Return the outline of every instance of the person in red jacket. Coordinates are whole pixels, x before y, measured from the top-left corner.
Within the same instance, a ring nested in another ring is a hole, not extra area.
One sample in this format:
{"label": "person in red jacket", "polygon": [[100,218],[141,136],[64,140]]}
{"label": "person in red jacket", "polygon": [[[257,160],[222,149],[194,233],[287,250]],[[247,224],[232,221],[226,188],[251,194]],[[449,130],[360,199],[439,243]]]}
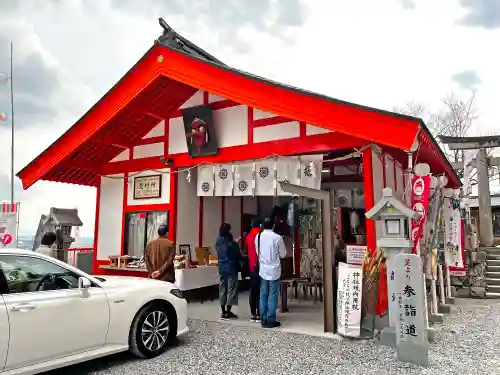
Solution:
{"label": "person in red jacket", "polygon": [[256,322],[260,321],[259,303],[260,297],[260,286],[259,265],[259,261],[255,241],[256,236],[261,232],[261,220],[257,218],[253,219],[251,224],[252,228],[245,239],[245,244],[247,249],[250,277],[250,292],[249,301],[251,313],[251,321]]}

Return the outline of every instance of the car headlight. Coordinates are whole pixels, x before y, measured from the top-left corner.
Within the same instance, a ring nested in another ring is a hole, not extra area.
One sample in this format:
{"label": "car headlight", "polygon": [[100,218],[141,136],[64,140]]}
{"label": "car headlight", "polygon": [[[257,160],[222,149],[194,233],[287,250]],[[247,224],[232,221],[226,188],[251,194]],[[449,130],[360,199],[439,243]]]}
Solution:
{"label": "car headlight", "polygon": [[172,289],[171,288],[170,293],[178,298],[184,299],[182,298],[184,298],[181,291],[178,289]]}

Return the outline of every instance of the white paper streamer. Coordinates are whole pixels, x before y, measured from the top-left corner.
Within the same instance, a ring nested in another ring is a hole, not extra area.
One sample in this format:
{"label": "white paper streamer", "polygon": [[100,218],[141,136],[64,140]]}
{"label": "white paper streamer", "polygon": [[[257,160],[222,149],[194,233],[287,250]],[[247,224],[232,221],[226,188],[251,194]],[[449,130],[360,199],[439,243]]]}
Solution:
{"label": "white paper streamer", "polygon": [[266,159],[264,160],[260,160],[255,162],[255,195],[260,196],[275,196],[275,170],[274,161],[271,159]]}
{"label": "white paper streamer", "polygon": [[233,192],[234,196],[252,196],[254,193],[254,185],[253,181],[254,171],[254,163],[247,163],[235,165],[234,170],[234,185]]}
{"label": "white paper streamer", "polygon": [[214,166],[205,166],[203,165],[198,167],[197,176],[197,196],[214,196]]}
{"label": "white paper streamer", "polygon": [[221,164],[215,166],[215,196],[232,196],[233,190],[233,164]]}

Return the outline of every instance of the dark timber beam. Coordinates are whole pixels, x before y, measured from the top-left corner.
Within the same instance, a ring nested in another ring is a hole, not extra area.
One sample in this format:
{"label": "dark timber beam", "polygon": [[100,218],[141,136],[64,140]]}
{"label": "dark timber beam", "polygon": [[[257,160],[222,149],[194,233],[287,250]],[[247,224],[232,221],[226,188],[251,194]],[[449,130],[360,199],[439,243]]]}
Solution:
{"label": "dark timber beam", "polygon": [[280,181],[279,184],[284,191],[298,196],[311,198],[319,201],[321,208],[322,230],[323,263],[324,291],[324,332],[336,333],[337,329],[337,281],[335,261],[335,250],[333,246],[332,206],[330,199],[330,193],[326,191],[309,188]]}

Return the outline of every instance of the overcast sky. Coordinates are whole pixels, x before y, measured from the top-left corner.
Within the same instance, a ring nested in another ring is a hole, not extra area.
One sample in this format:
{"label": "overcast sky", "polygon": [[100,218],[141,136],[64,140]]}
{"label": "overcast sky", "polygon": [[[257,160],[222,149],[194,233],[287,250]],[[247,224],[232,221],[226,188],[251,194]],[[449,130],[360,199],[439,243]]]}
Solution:
{"label": "overcast sky", "polygon": [[[486,133],[499,128],[500,67],[500,0],[186,0],[0,0],[0,71],[8,71],[9,41],[14,41],[14,72],[16,127],[16,173],[62,134],[136,62],[162,32],[156,19],[161,16],[180,33],[229,65],[280,81],[353,102],[388,109],[409,101],[421,101],[430,109],[438,108],[442,97],[451,92],[467,97],[470,88],[478,89],[476,106],[480,115],[474,130]],[[21,232],[35,231],[40,216],[52,206],[78,208],[84,224],[82,234],[92,234],[94,227],[95,189],[56,183],[40,182],[25,192],[16,180],[16,199],[21,201]],[[10,200],[9,170],[9,121],[0,124],[0,138],[5,146],[0,148],[0,200]],[[0,111],[9,113],[8,86],[0,86]]]}

